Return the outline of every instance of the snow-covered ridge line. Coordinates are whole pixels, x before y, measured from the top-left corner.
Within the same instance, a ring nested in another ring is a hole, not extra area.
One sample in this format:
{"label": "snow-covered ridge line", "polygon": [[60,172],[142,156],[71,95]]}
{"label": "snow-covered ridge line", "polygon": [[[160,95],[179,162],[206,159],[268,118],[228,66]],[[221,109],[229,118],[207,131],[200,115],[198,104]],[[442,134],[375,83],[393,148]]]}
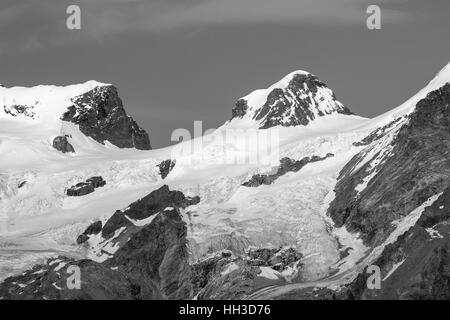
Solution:
{"label": "snow-covered ridge line", "polygon": [[35,86],[14,86],[8,87],[4,85],[0,85],[0,91],[3,90],[9,90],[30,89],[43,89],[45,88],[58,89],[62,88],[65,89],[86,88],[90,90],[96,87],[109,86],[113,85],[110,83],[105,83],[95,80],[90,80],[80,83],[65,85],[40,84]]}
{"label": "snow-covered ridge line", "polygon": [[62,115],[72,103],[71,100],[88,92],[100,87],[107,87],[113,85],[91,80],[84,83],[65,86],[47,85],[41,85],[30,87],[14,86],[16,87],[0,87],[0,99],[2,102],[0,109],[0,119],[4,118],[10,121],[23,121],[32,119],[34,124],[37,121],[46,123],[50,126],[57,125]]}
{"label": "snow-covered ridge line", "polygon": [[406,101],[399,106],[391,110],[372,119],[371,123],[371,127],[374,128],[380,127],[400,117],[411,114],[415,109],[416,104],[427,96],[427,94],[444,86],[445,84],[450,82],[450,61],[445,67],[441,69],[435,77],[422,89],[416,94]]}
{"label": "snow-covered ridge line", "polygon": [[275,89],[282,89],[287,87],[292,80],[296,75],[310,75],[315,76],[307,71],[301,70],[297,70],[290,73],[277,82],[273,84],[267,88],[263,89],[258,89],[245,96],[240,98],[239,100],[243,99],[247,101],[250,107],[254,107],[257,102],[262,98]]}

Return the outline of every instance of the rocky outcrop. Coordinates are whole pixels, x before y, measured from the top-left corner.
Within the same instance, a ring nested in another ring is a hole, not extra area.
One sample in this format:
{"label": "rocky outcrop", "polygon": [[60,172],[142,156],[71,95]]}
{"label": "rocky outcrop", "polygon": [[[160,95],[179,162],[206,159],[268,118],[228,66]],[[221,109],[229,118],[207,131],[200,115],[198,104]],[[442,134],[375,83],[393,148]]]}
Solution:
{"label": "rocky outcrop", "polygon": [[223,250],[216,253],[212,255],[198,261],[192,265],[192,282],[194,286],[194,290],[198,292],[205,287],[219,274],[224,270],[228,264],[235,260],[231,251]]}
{"label": "rocky outcrop", "polygon": [[159,169],[160,174],[163,180],[164,179],[165,179],[172,170],[174,167],[176,163],[176,160],[173,160],[169,159],[161,162],[161,163],[157,165]]}
{"label": "rocky outcrop", "polygon": [[302,159],[297,161],[286,157],[280,160],[280,164],[275,173],[271,174],[259,174],[253,175],[249,181],[243,183],[242,185],[246,187],[257,187],[263,185],[269,185],[271,184],[280,177],[290,172],[297,172],[307,165],[307,164],[325,160],[326,159],[335,155],[331,153],[329,153],[323,157],[316,156],[306,157]]}
{"label": "rocky outcrop", "polygon": [[261,266],[268,266],[272,268],[277,271],[282,271],[291,266],[295,263],[299,261],[304,256],[294,248],[288,247],[286,248],[259,248],[255,249],[251,248],[247,253],[248,257],[248,262],[250,265]]}
{"label": "rocky outcrop", "polygon": [[[5,300],[116,300],[133,300],[145,298],[146,292],[151,292],[153,288],[144,282],[138,282],[124,274],[112,269],[105,265],[89,260],[76,260],[69,258],[60,256],[49,260],[44,264],[38,265],[18,276],[7,278],[4,282],[0,284],[0,297]],[[77,289],[74,276],[76,271],[80,276],[80,288]]]}
{"label": "rocky outcrop", "polygon": [[[291,268],[294,272],[294,277],[298,276],[298,272],[302,266],[300,262],[303,255],[293,248],[288,247],[284,248],[251,248],[243,255],[236,257],[229,251],[225,251],[219,252],[200,261],[193,265],[193,280],[195,287],[198,291],[197,296],[199,300],[224,299],[241,299],[246,297],[254,291],[269,285],[277,285],[286,284],[286,280],[281,272]],[[278,276],[267,278],[261,269],[272,270],[268,273]]]}
{"label": "rocky outcrop", "polygon": [[62,120],[71,122],[77,125],[82,133],[98,142],[103,144],[107,141],[120,148],[134,148],[143,150],[147,150],[151,149],[150,141],[148,135],[131,117],[127,115],[123,106],[122,101],[118,95],[117,90],[114,86],[99,86],[88,92],[82,95],[72,99],[73,105],[69,107],[62,117]]}
{"label": "rocky outcrop", "polygon": [[237,101],[235,106],[232,110],[232,119],[239,118],[241,118],[245,116],[247,112],[248,108],[247,101],[243,99],[241,99]]}
{"label": "rocky outcrop", "polygon": [[155,215],[160,212],[162,212],[166,209],[171,210],[174,208],[184,208],[196,204],[200,201],[200,197],[185,197],[181,191],[171,191],[167,185],[165,185],[160,188],[152,192],[145,197],[133,203],[125,211],[117,210],[114,214],[104,225],[102,229],[102,236],[107,239],[113,236],[116,231],[123,227],[131,226],[134,224],[129,220],[143,220]]}
{"label": "rocky outcrop", "polygon": [[83,196],[91,193],[95,191],[96,188],[102,187],[106,185],[106,183],[101,176],[97,176],[99,177],[92,177],[88,179],[84,182],[79,183],[69,188],[66,192],[67,196]]}
{"label": "rocky outcrop", "polygon": [[37,117],[35,112],[34,110],[34,106],[20,105],[10,105],[6,106],[5,104],[4,109],[5,114],[9,115],[13,117],[23,117],[27,118],[34,119]]}
{"label": "rocky outcrop", "polygon": [[90,235],[96,235],[100,233],[102,229],[102,222],[100,221],[96,221],[96,222],[90,225],[77,239],[77,244],[81,244],[87,241],[88,240]]}
{"label": "rocky outcrop", "polygon": [[68,142],[68,137],[66,136],[57,136],[59,137],[55,137],[52,144],[55,149],[63,153],[74,153],[75,151],[74,147]]}
{"label": "rocky outcrop", "polygon": [[[217,274],[211,278],[207,285],[198,293],[197,298],[199,300],[237,300],[242,299],[249,295],[253,291],[273,283],[260,278],[258,276],[261,272],[259,267],[254,266],[250,266],[240,261],[240,265],[236,264],[237,268],[233,271],[223,275]],[[280,280],[278,284],[282,283]]]}
{"label": "rocky outcrop", "polygon": [[151,223],[137,232],[118,250],[110,264],[115,266],[119,266],[119,269],[132,277],[138,279],[150,279],[151,283],[157,288],[155,292],[168,299],[186,299],[192,296],[193,288],[190,280],[191,276],[191,271],[188,262],[188,252],[186,236],[187,230],[186,226],[176,209],[167,210],[157,215]]}

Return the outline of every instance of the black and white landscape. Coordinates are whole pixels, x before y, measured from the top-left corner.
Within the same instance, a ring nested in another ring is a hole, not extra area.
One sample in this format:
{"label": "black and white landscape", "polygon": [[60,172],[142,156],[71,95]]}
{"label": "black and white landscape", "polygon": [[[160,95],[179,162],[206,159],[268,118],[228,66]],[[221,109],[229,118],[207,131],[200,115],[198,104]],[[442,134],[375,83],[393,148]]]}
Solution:
{"label": "black and white landscape", "polygon": [[[0,9],[0,308],[14,300],[147,300],[143,305],[154,315],[159,307],[167,319],[174,313],[198,319],[221,315],[214,307],[260,305],[265,317],[281,318],[276,312],[290,305],[303,316],[305,304],[278,302],[273,300],[450,300],[450,82],[449,1],[343,0],[1,0]],[[350,309],[342,314],[363,314]],[[49,308],[46,313],[65,315]]]}
{"label": "black and white landscape", "polygon": [[[0,95],[5,102],[0,111],[0,188],[2,225],[0,267],[0,299],[434,299],[450,299],[450,225],[450,68],[449,64],[418,93],[397,108],[372,119],[360,117],[339,102],[331,89],[315,75],[304,71],[295,71],[266,89],[255,91],[237,101],[230,120],[208,136],[200,138],[203,147],[195,149],[196,142],[186,141],[171,147],[151,151],[150,136],[127,114],[115,86],[92,81],[64,87],[50,86],[0,88]],[[236,161],[239,157],[259,159],[258,148],[249,148],[250,135],[274,135],[277,152],[277,163],[258,161]],[[374,289],[367,285],[369,266],[377,266],[381,273],[381,287]],[[81,271],[81,285],[78,290],[66,286],[73,265]],[[236,140],[222,138],[231,132],[240,132]]]}

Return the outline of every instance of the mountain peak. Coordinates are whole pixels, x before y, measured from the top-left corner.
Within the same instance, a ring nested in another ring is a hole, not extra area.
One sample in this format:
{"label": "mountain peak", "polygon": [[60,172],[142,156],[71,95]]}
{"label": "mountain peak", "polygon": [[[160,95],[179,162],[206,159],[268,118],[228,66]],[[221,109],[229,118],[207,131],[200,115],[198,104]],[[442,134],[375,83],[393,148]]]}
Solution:
{"label": "mountain peak", "polygon": [[260,129],[264,129],[279,125],[288,127],[289,126],[307,125],[316,118],[335,113],[346,114],[352,114],[349,109],[345,107],[337,100],[333,92],[321,81],[314,75],[308,72],[301,70],[297,70],[287,75],[277,82],[266,89],[257,90],[246,96],[238,100],[235,107],[232,112],[232,119],[241,119],[245,118],[257,121]]}
{"label": "mountain peak", "polygon": [[[0,88],[0,98],[3,103],[0,107],[0,121],[4,121],[0,127],[8,125],[21,130],[20,138],[27,140],[34,139],[44,143],[43,145],[49,144],[56,139],[67,141],[77,151],[82,149],[87,151],[99,149],[95,142],[106,147],[108,143],[120,148],[132,148],[144,150],[151,149],[149,136],[126,111],[117,89],[114,85],[91,80],[84,83],[65,86],[43,85],[31,87],[22,87]],[[87,138],[92,138],[90,142],[86,144]]]}

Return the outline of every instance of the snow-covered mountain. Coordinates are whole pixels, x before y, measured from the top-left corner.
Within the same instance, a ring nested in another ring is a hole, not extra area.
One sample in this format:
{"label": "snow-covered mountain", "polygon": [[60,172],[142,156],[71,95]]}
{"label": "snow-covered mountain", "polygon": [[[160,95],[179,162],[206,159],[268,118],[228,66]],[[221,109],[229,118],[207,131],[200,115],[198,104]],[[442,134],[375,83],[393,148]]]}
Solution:
{"label": "snow-covered mountain", "polygon": [[[141,131],[130,122],[131,139],[116,137],[116,122],[124,117],[107,117],[90,127],[91,114],[100,115],[111,106],[122,106],[115,98],[107,98],[113,87],[91,83],[70,87],[73,92],[60,99],[54,86],[45,94],[5,105],[35,106],[31,108],[8,108],[0,118],[0,169],[0,218],[3,228],[0,235],[0,279],[23,272],[0,283],[0,298],[95,298],[122,299],[313,298],[449,298],[449,211],[450,77],[450,63],[421,91],[402,105],[374,119],[367,119],[352,114],[317,77],[302,71],[296,71],[265,90],[258,90],[239,100],[232,112],[232,119],[210,135],[163,149],[142,151],[112,147],[126,141],[134,146]],[[78,291],[65,289],[66,271],[72,264],[81,268],[85,285]],[[276,145],[275,162],[258,161],[254,131],[263,142]],[[367,267],[374,264],[380,267],[383,279],[381,290],[370,291],[365,285]],[[53,148],[51,138],[67,134],[75,153],[63,153]],[[42,110],[49,111],[54,122],[43,131],[32,124],[42,118]],[[30,156],[14,162],[13,156],[25,152]],[[51,113],[46,107],[50,102],[61,109]],[[237,133],[238,139],[223,139],[231,132]],[[20,124],[26,131],[16,130],[12,120]],[[13,89],[5,89],[13,102]],[[87,141],[96,147],[82,149]],[[72,137],[83,137],[83,143]]]}
{"label": "snow-covered mountain", "polygon": [[[1,123],[0,132],[0,151],[2,155],[1,161],[7,166],[7,162],[15,163],[33,159],[38,161],[44,157],[56,156],[58,152],[81,154],[104,151],[109,148],[132,148],[150,150],[150,143],[148,135],[133,119],[126,114],[121,101],[114,86],[93,81],[82,84],[64,87],[50,86],[0,88],[0,119]],[[53,147],[60,149],[52,152]],[[63,143],[58,144],[58,140]]]}
{"label": "snow-covered mountain", "polygon": [[350,110],[342,105],[336,98],[333,92],[322,82],[314,75],[304,71],[295,71],[285,77],[268,88],[257,90],[245,97],[238,100],[235,107],[232,111],[232,121],[239,119],[255,122],[259,128],[264,129],[280,125],[286,127],[291,126],[306,125],[317,118],[332,114],[351,114]]}

